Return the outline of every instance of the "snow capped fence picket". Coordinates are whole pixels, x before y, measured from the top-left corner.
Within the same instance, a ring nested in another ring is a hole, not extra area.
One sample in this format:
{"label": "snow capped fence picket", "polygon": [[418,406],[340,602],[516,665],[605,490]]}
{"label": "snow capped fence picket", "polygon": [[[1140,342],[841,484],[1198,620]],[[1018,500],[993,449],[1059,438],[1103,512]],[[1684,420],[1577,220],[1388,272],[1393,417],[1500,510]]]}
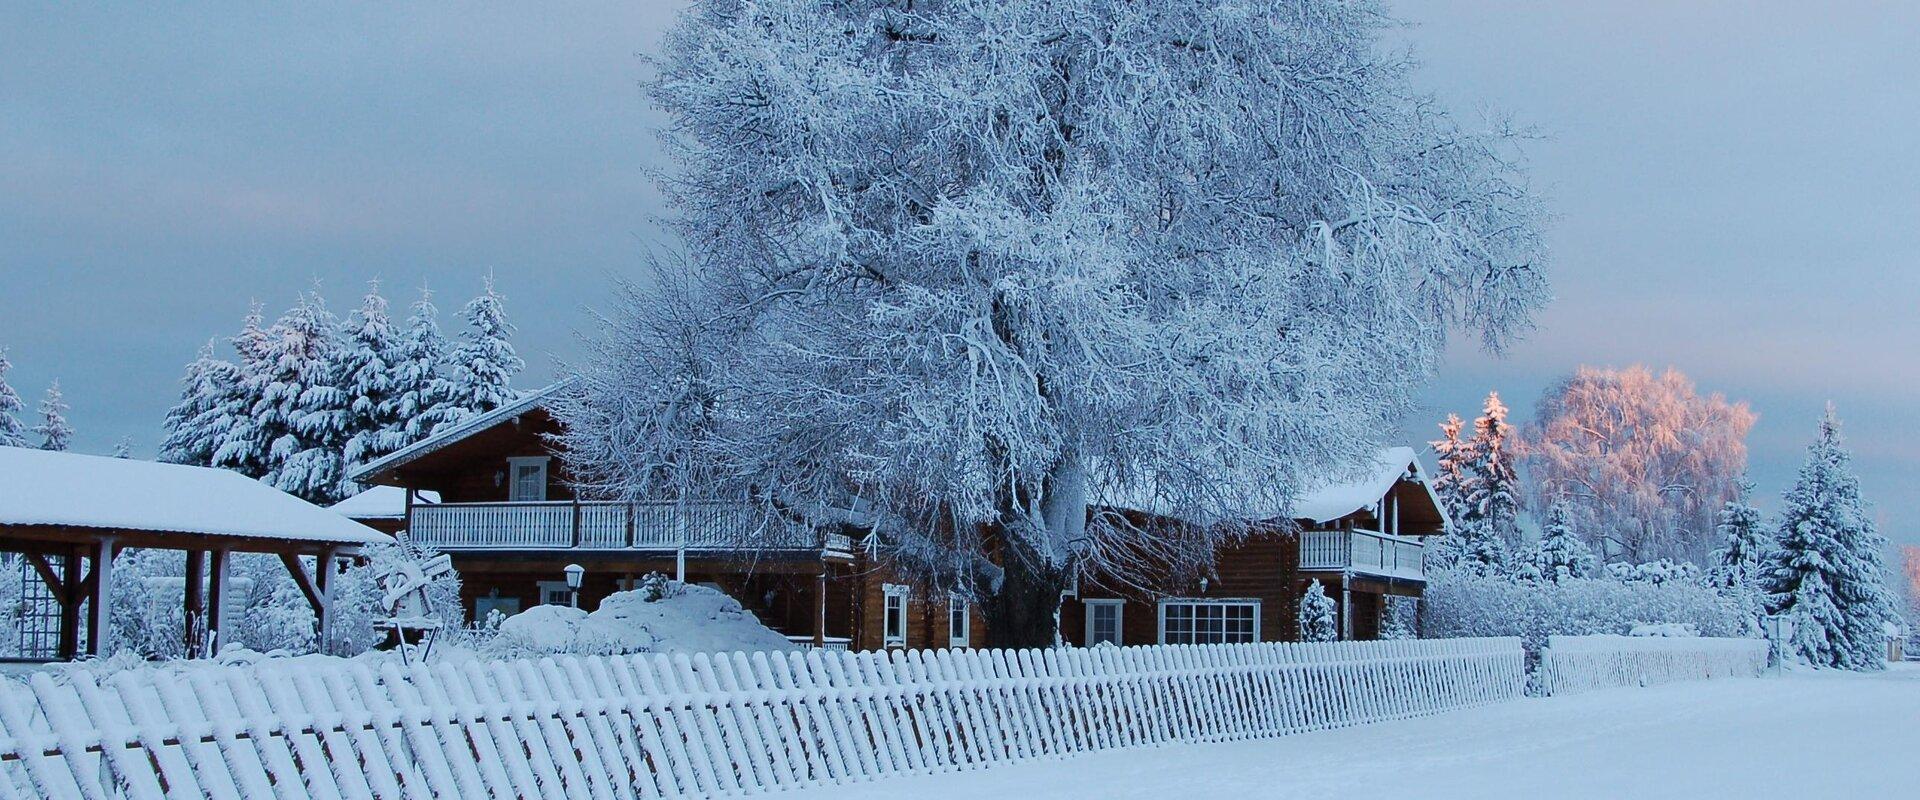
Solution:
{"label": "snow capped fence picket", "polygon": [[862,780],[889,774],[939,772],[1114,748],[1263,737],[1414,716],[1520,697],[1526,683],[1519,639],[1485,639],[1031,650],[831,652],[579,657],[372,668],[361,662],[293,658],[244,667],[207,665],[129,670],[99,682],[84,672],[63,683],[42,672],[25,688],[0,684],[0,798],[383,798],[574,797],[599,799],[723,795]]}
{"label": "snow capped fence picket", "polygon": [[1767,641],[1758,639],[1695,637],[1641,637],[1597,635],[1593,636],[1552,636],[1540,662],[1540,685],[1549,696],[1620,686],[1648,686],[1677,681],[1732,677],[1758,677],[1767,666]]}

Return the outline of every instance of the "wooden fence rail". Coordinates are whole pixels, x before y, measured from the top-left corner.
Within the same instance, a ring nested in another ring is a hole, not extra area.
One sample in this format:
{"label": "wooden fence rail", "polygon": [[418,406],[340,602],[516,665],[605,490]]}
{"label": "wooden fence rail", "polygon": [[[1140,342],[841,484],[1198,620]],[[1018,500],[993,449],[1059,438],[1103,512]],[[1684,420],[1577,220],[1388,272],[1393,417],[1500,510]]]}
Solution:
{"label": "wooden fence rail", "polygon": [[291,658],[247,666],[198,665],[125,671],[99,682],[84,672],[64,680],[38,673],[28,685],[0,684],[0,800],[20,798],[283,798],[638,798],[727,795],[952,770],[1116,748],[1262,737],[1427,714],[1523,696],[1525,679],[1519,639],[1451,640],[1031,650],[762,653],[682,656],[569,657],[411,667]]}

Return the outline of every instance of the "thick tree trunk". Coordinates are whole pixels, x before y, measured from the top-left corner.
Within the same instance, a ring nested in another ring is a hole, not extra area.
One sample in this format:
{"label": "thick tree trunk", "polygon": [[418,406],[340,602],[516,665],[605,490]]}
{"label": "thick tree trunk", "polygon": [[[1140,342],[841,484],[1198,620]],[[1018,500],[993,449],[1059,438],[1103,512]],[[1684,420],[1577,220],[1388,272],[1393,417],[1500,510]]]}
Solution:
{"label": "thick tree trunk", "polygon": [[1015,553],[1017,546],[1009,543],[1003,565],[1003,579],[998,592],[991,596],[985,606],[988,625],[988,639],[995,648],[1047,648],[1055,645],[1057,637],[1057,614],[1061,593],[1067,586],[1065,570],[1047,568],[1032,553]]}

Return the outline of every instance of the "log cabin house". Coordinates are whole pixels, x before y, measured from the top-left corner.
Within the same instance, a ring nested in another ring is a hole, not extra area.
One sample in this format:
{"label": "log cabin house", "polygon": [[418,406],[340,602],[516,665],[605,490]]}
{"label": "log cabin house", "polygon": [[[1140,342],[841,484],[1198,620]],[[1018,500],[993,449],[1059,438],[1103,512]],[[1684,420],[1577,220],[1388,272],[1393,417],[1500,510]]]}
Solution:
{"label": "log cabin house", "polygon": [[802,646],[861,649],[967,647],[979,643],[985,628],[978,612],[965,600],[931,592],[876,565],[848,530],[780,534],[770,543],[757,533],[758,518],[726,503],[619,502],[583,499],[574,492],[551,436],[561,429],[549,406],[568,385],[563,381],[465,421],[360,468],[353,479],[370,488],[335,507],[345,515],[387,532],[405,531],[415,543],[449,554],[462,580],[462,601],[470,620],[484,620],[494,610],[509,615],[538,604],[572,602],[564,571],[572,563],[586,568],[578,602],[590,610],[609,594],[633,588],[648,573],[657,572],[727,592],[767,625]]}
{"label": "log cabin house", "polygon": [[[1167,579],[1141,587],[1107,587],[1098,575],[1083,575],[1062,602],[1060,614],[1061,639],[1070,645],[1087,646],[1108,642],[1118,645],[1291,641],[1298,638],[1297,609],[1299,600],[1316,578],[1338,605],[1337,624],[1342,639],[1378,639],[1390,597],[1420,598],[1425,586],[1424,555],[1427,541],[1446,532],[1450,523],[1413,448],[1387,448],[1354,479],[1330,483],[1294,501],[1292,525],[1278,519],[1217,552],[1212,569],[1200,577]],[[1128,514],[1153,514],[1150,503],[1136,503],[1141,507],[1113,509]]]}
{"label": "log cabin house", "polygon": [[[868,553],[853,529],[787,534],[770,544],[754,538],[752,517],[723,503],[625,503],[576,497],[551,437],[561,430],[548,405],[567,387],[564,381],[464,422],[362,467],[353,478],[371,488],[335,507],[344,514],[385,532],[406,531],[414,542],[450,555],[462,579],[462,602],[471,620],[573,599],[564,574],[570,563],[586,568],[578,602],[588,609],[654,571],[710,586],[733,596],[764,623],[800,645],[855,649],[964,647],[988,644],[983,616],[966,601],[896,577]],[[1392,448],[1359,480],[1326,487],[1295,503],[1297,534],[1282,524],[1221,551],[1210,577],[1194,582],[1164,581],[1147,591],[1109,591],[1094,577],[1082,578],[1060,605],[1061,639],[1071,645],[1283,641],[1295,638],[1295,604],[1309,581],[1318,578],[1340,603],[1342,638],[1375,638],[1387,596],[1417,597],[1424,586],[1423,539],[1446,530],[1447,522],[1412,449]]]}

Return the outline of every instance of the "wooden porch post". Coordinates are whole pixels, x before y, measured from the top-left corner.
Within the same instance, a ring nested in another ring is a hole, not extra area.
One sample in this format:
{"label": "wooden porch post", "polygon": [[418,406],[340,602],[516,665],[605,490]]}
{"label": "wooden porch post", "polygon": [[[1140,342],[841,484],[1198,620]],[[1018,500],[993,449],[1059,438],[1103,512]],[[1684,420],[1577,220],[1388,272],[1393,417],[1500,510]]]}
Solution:
{"label": "wooden porch post", "polygon": [[[88,614],[87,652],[89,656],[98,656],[103,642],[107,641],[106,630],[109,624],[109,613],[112,594],[112,570],[114,538],[104,537],[97,542],[95,549]],[[79,598],[77,592],[73,601],[77,605]]]}
{"label": "wooden porch post", "polygon": [[336,552],[330,548],[321,553],[316,559],[316,572],[315,581],[320,600],[316,612],[318,630],[317,641],[321,653],[331,653],[330,631],[333,577],[336,566]]}
{"label": "wooden porch post", "polygon": [[224,599],[228,570],[229,551],[223,549],[215,549],[209,553],[209,574],[206,613],[206,645],[216,652],[223,644],[220,637]]}
{"label": "wooden porch post", "polygon": [[814,629],[814,634],[813,638],[816,649],[824,649],[825,644],[827,580],[826,568],[824,564],[816,579],[816,595]]}
{"label": "wooden porch post", "polygon": [[81,576],[81,564],[84,548],[76,545],[67,554],[63,562],[58,598],[61,604],[61,622],[57,653],[58,659],[70,661],[75,659],[79,651],[79,634],[80,618],[79,611]]}
{"label": "wooden porch post", "polygon": [[186,553],[185,582],[183,594],[185,615],[184,642],[188,659],[198,657],[204,652],[200,626],[204,619],[203,589],[204,575],[204,551],[189,549]]}
{"label": "wooden porch post", "polygon": [[1341,619],[1341,640],[1345,641],[1353,639],[1352,605],[1351,586],[1351,573],[1343,575],[1342,581],[1340,613]]}

